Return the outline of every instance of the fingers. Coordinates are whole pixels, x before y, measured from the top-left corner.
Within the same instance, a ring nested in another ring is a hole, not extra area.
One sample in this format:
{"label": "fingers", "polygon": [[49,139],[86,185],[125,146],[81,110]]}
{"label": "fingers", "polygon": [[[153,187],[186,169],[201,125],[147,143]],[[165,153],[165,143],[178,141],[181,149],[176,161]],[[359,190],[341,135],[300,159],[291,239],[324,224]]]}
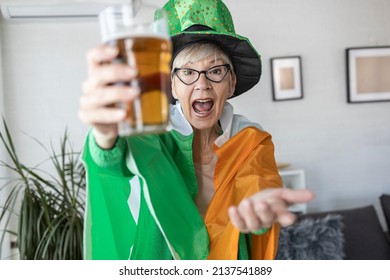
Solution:
{"label": "fingers", "polygon": [[125,119],[126,113],[123,109],[121,109],[113,107],[114,108],[101,108],[94,110],[79,110],[78,116],[84,123],[93,125],[102,124],[112,124],[117,123]]}
{"label": "fingers", "polygon": [[126,102],[134,100],[139,94],[139,89],[131,87],[123,86],[111,86],[107,87],[97,88],[95,94],[86,94],[81,96],[79,102],[80,100],[80,108],[87,110],[103,107],[110,106],[117,103],[122,102]]}
{"label": "fingers", "polygon": [[137,76],[137,70],[124,63],[113,63],[114,59],[118,57],[118,49],[112,46],[102,45],[92,49],[87,52],[88,80],[84,83],[83,90],[85,92],[89,92],[91,88],[95,88],[99,86],[121,82],[131,81],[133,79]]}
{"label": "fingers", "polygon": [[247,233],[252,231],[256,231],[262,228],[267,228],[271,227],[274,223],[278,222],[283,226],[287,226],[293,223],[296,219],[295,215],[288,211],[288,205],[282,200],[276,200],[271,203],[268,203],[260,201],[255,201],[249,198],[244,200],[240,203],[238,207],[231,207],[229,210],[229,214],[232,224],[236,227],[242,232]]}
{"label": "fingers", "polygon": [[275,223],[278,223],[282,226],[288,226],[294,223],[296,219],[296,215],[290,212],[288,208],[290,204],[299,203],[306,203],[314,198],[314,193],[308,190],[275,189],[267,189],[257,193],[252,196],[241,201],[238,207],[232,206],[228,212],[232,224],[240,230],[240,231],[245,233],[258,230],[262,228],[267,228],[271,226]]}
{"label": "fingers", "polygon": [[86,59],[87,59],[88,74],[86,79],[82,86],[82,95],[79,100],[79,110],[78,115],[81,121],[89,125],[93,128],[93,132],[96,142],[100,147],[108,149],[114,145],[118,134],[118,129],[117,124],[125,119],[127,114],[125,109],[120,108],[115,104],[125,104],[132,101],[139,96],[140,92],[139,88],[132,85],[138,74],[136,70],[123,63],[112,63],[118,56],[118,48],[102,45],[88,51]]}
{"label": "fingers", "polygon": [[110,86],[112,87],[97,88],[95,94],[86,94],[81,96],[79,100],[80,105],[79,114],[80,119],[85,123],[90,124],[105,124],[116,123],[120,121],[125,117],[125,110],[111,105],[113,104],[130,102],[136,98],[139,94],[139,89],[123,86]]}
{"label": "fingers", "polygon": [[[110,46],[102,45],[88,51],[87,56],[88,72],[88,76],[82,86],[83,95],[79,99],[80,106],[78,116],[85,123],[94,126],[100,133],[104,132],[114,134],[114,125],[121,121],[126,117],[125,110],[112,105],[117,104],[132,102],[140,93],[139,87],[131,86],[133,80],[137,77],[137,70],[123,63],[110,63],[118,56],[118,49]],[[105,124],[110,126],[104,127]]]}
{"label": "fingers", "polygon": [[258,214],[254,207],[253,202],[249,199],[244,199],[239,205],[238,209],[237,209],[240,216],[242,220],[243,225],[242,228],[246,231],[244,232],[249,232],[253,230],[256,230],[264,226],[267,220],[263,220],[258,217]]}
{"label": "fingers", "polygon": [[286,201],[290,204],[302,203],[306,203],[314,199],[315,197],[314,193],[312,191],[305,189],[295,189],[295,190],[287,188],[283,188],[282,190],[281,188],[281,199],[285,200]]}
{"label": "fingers", "polygon": [[248,232],[248,230],[245,222],[241,215],[239,214],[238,209],[236,206],[231,206],[228,210],[228,214],[230,218],[231,223],[242,232]]}
{"label": "fingers", "polygon": [[274,214],[269,208],[267,204],[257,203],[255,206],[250,199],[245,199],[240,203],[238,207],[232,206],[229,210],[229,216],[232,224],[242,232],[246,233],[258,230],[265,227],[270,227],[274,220]]}
{"label": "fingers", "polygon": [[272,199],[270,200],[277,198],[285,200],[288,204],[305,203],[309,202],[310,201],[315,198],[315,196],[313,192],[307,189],[299,189],[279,188],[268,188],[270,189],[265,189],[253,195],[258,199],[267,200]]}
{"label": "fingers", "polygon": [[119,64],[104,64],[94,67],[93,70],[90,70],[88,78],[83,85],[83,92],[90,93],[95,89],[99,87],[115,84],[123,84],[128,83],[137,77],[137,70],[125,64],[117,63]]}
{"label": "fingers", "polygon": [[95,67],[100,65],[104,63],[112,61],[118,54],[119,50],[116,48],[112,46],[105,45],[101,45],[99,46],[91,49],[87,52],[86,57],[87,62],[89,69],[90,70],[91,70]]}

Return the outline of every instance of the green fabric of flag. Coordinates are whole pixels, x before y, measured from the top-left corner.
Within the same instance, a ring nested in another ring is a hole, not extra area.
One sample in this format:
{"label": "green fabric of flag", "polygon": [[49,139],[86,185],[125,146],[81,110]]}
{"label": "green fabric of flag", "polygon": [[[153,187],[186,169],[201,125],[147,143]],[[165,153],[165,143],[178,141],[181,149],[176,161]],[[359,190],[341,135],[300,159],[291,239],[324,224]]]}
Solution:
{"label": "green fabric of flag", "polygon": [[[174,131],[160,135],[146,135],[119,139],[122,157],[120,168],[104,167],[97,165],[91,154],[91,140],[87,140],[83,153],[83,160],[87,169],[88,191],[88,203],[85,226],[85,259],[171,259],[205,259],[208,254],[209,241],[207,231],[193,200],[197,192],[196,176],[193,168],[192,157],[192,135],[184,136]],[[131,192],[129,181],[136,176],[140,179],[141,190],[139,218],[136,222],[129,208],[127,201]]]}

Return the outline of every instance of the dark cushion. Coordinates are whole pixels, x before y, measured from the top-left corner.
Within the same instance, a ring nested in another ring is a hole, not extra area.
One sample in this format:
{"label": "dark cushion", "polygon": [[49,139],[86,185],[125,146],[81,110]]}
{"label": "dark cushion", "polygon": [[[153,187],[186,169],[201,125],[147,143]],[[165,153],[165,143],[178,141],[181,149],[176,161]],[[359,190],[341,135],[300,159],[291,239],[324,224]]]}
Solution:
{"label": "dark cushion", "polygon": [[339,260],[343,258],[343,245],[344,241],[341,229],[342,227],[341,216],[337,215],[328,215],[323,218],[314,219],[312,218],[305,218],[288,227],[282,228],[280,234],[278,251],[276,258],[278,260]]}
{"label": "dark cushion", "polygon": [[382,194],[380,197],[380,201],[381,205],[384,215],[387,226],[388,233],[390,233],[390,194]]}
{"label": "dark cushion", "polygon": [[302,215],[297,219],[302,219],[306,217],[318,218],[330,214],[341,215],[343,224],[344,246],[345,259],[352,260],[371,260],[390,259],[390,244],[386,235],[380,223],[374,207],[372,205],[363,207],[345,210],[334,211]]}

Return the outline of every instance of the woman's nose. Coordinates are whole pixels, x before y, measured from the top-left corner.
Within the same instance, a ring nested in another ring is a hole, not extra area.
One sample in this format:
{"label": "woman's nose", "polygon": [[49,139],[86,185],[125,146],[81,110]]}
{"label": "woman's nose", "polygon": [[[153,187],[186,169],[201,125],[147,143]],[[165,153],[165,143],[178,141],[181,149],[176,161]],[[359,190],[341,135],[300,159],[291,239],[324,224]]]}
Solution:
{"label": "woman's nose", "polygon": [[207,78],[205,73],[203,72],[201,73],[200,74],[199,78],[196,82],[195,88],[198,89],[207,89],[211,88],[211,84],[209,80]]}

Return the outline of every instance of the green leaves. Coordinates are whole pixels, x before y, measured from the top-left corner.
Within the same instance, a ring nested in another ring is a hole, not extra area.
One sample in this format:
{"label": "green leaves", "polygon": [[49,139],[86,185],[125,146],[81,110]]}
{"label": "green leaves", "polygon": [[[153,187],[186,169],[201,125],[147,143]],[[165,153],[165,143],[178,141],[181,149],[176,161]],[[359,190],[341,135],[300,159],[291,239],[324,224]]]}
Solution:
{"label": "green leaves", "polygon": [[[67,260],[83,258],[83,232],[85,196],[85,171],[83,165],[79,159],[80,152],[74,152],[69,140],[67,128],[60,140],[58,151],[52,144],[50,151],[46,149],[42,143],[35,139],[36,143],[47,152],[48,158],[35,167],[28,167],[19,160],[11,134],[3,118],[4,133],[0,132],[0,139],[10,159],[8,163],[0,159],[0,168],[6,168],[13,176],[5,179],[4,185],[0,185],[0,191],[7,187],[11,189],[4,204],[0,206],[0,219],[5,225],[5,229],[0,231],[0,247],[4,241],[5,234],[11,233],[8,228],[12,218],[18,218],[17,242],[21,259],[37,259],[41,260],[56,259]],[[42,168],[43,164],[48,165],[50,172]]]}

